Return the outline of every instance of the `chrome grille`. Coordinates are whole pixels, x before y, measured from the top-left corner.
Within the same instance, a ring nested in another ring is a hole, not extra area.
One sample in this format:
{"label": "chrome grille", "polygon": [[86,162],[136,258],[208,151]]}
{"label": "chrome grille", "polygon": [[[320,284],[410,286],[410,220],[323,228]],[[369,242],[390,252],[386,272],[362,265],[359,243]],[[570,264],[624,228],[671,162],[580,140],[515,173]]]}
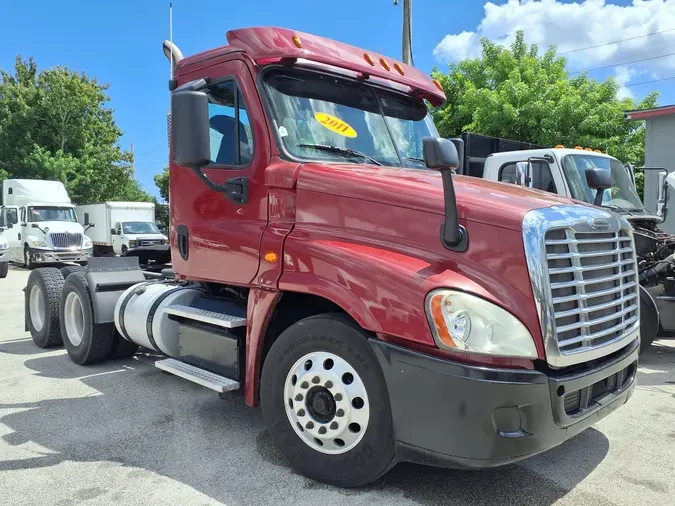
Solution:
{"label": "chrome grille", "polygon": [[526,213],[523,223],[523,237],[527,262],[540,320],[547,360],[552,366],[562,367],[601,357],[621,348],[639,336],[639,288],[633,239],[630,224],[622,217],[601,209],[578,205],[568,205],[535,210]]}
{"label": "chrome grille", "polygon": [[557,340],[561,353],[566,354],[581,348],[598,346],[621,337],[627,328],[638,321],[638,287],[636,279],[635,260],[631,237],[627,231],[578,233],[570,229],[557,229],[546,232],[546,249]]}
{"label": "chrome grille", "polygon": [[82,244],[82,234],[76,233],[50,233],[49,236],[52,245],[56,248],[67,248],[80,247]]}

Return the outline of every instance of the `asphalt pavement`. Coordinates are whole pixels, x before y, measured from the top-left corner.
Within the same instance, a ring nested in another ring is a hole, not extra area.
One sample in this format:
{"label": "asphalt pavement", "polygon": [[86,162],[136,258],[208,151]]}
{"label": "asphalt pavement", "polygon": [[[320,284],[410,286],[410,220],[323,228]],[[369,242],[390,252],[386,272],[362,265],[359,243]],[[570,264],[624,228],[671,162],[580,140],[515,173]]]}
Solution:
{"label": "asphalt pavement", "polygon": [[675,503],[675,340],[659,340],[641,360],[637,390],[631,400],[604,420],[559,447],[520,463],[502,468],[476,472],[444,470],[401,463],[376,483],[362,489],[344,490],[314,482],[296,473],[275,449],[264,426],[260,410],[247,407],[240,396],[223,399],[211,391],[155,369],[156,355],[138,354],[130,359],[85,367],[72,364],[63,348],[44,350],[37,348],[24,328],[23,288],[29,272],[13,266],[6,279],[0,279],[0,504],[4,506],[95,505],[334,505],[341,504],[374,506],[433,505],[669,505]]}

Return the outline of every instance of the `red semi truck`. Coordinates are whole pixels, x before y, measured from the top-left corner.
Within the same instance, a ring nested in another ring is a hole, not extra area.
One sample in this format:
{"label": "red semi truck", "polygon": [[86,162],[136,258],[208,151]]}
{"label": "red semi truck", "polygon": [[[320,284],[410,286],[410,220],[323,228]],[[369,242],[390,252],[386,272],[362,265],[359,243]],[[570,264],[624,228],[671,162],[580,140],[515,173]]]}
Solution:
{"label": "red semi truck", "polygon": [[480,468],[511,463],[554,447],[598,421],[628,400],[634,389],[639,341],[638,285],[631,227],[616,214],[559,196],[452,174],[460,162],[454,144],[438,136],[424,101],[439,106],[445,99],[441,86],[419,71],[389,58],[317,36],[279,28],[251,28],[227,32],[228,45],[186,58],[168,41],[164,49],[173,59],[170,178],[172,273],[160,278],[141,272],[131,259],[93,258],[86,270],[69,273],[47,268],[32,271],[26,289],[26,324],[39,347],[64,343],[71,358],[80,365],[133,354],[139,344],[169,356],[156,366],[220,392],[242,389],[247,405],[260,405],[273,440],[292,465],[311,478],[342,486],[357,486],[373,481],[401,460],[448,467]]}

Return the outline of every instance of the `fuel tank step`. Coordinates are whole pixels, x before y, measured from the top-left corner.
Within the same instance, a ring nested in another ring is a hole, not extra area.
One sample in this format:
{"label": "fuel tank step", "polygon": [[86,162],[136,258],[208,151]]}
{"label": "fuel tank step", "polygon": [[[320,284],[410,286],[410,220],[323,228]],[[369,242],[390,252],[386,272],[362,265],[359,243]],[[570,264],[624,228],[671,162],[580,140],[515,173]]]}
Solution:
{"label": "fuel tank step", "polygon": [[178,360],[172,359],[163,359],[155,362],[155,366],[160,369],[193,382],[213,390],[220,393],[236,390],[240,388],[240,383],[231,379],[212,373]]}
{"label": "fuel tank step", "polygon": [[166,314],[188,319],[226,328],[233,328],[245,326],[247,322],[246,318],[206,310],[183,305],[170,305],[165,310]]}

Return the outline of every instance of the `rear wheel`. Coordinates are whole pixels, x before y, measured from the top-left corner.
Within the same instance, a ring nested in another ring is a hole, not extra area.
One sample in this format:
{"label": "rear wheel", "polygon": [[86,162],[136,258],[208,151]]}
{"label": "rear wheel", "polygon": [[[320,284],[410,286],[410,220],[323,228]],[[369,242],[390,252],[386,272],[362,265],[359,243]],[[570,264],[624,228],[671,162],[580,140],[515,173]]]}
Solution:
{"label": "rear wheel", "polygon": [[274,442],[294,466],[309,478],[343,487],[352,487],[367,484],[385,473],[394,464],[394,445],[390,404],[384,378],[366,335],[357,325],[342,315],[327,314],[308,318],[294,324],[281,334],[271,347],[264,364],[261,382],[261,404],[265,420]]}
{"label": "rear wheel", "polygon": [[82,365],[97,363],[107,358],[112,348],[114,332],[114,323],[95,323],[91,298],[85,272],[79,271],[70,274],[64,283],[59,310],[61,323],[61,332],[64,344],[71,359],[76,363]]}
{"label": "rear wheel", "polygon": [[59,303],[61,292],[64,282],[63,277],[59,269],[49,267],[34,270],[30,273],[25,290],[26,296],[26,319],[31,336],[38,347],[45,348],[62,344],[61,331],[59,321]]}
{"label": "rear wheel", "polygon": [[8,274],[9,267],[9,263],[7,262],[4,262],[0,263],[0,278],[6,278]]}
{"label": "rear wheel", "polygon": [[68,275],[74,272],[79,272],[84,270],[84,267],[79,265],[68,265],[61,268],[60,269],[61,272],[63,276],[64,280],[68,277]]}

